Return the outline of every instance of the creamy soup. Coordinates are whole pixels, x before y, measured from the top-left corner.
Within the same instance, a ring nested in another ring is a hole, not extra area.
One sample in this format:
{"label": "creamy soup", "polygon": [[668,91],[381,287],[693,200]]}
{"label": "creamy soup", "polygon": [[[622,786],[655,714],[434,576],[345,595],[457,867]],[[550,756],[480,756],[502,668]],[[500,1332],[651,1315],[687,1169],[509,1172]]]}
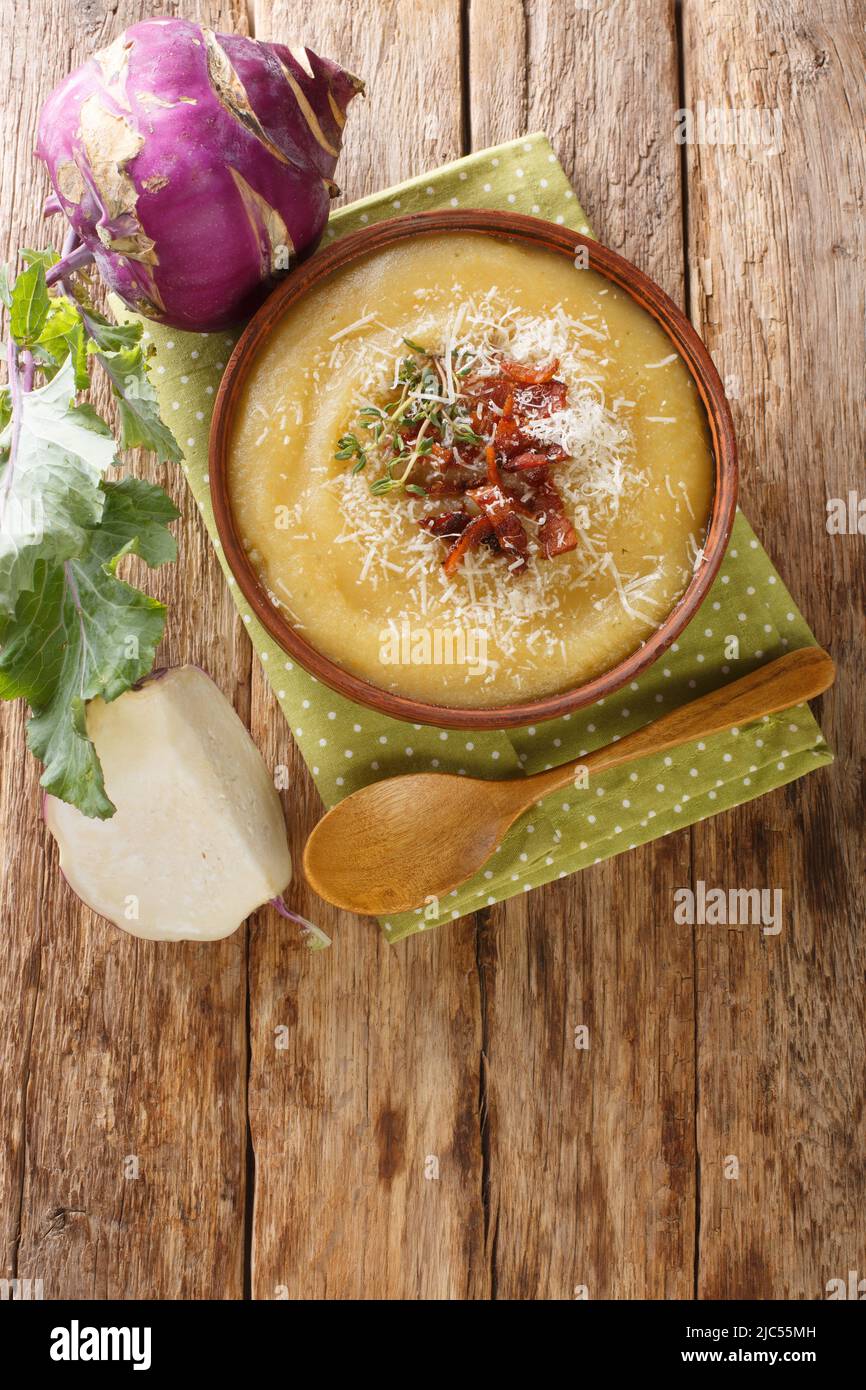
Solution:
{"label": "creamy soup", "polygon": [[253,362],[229,445],[229,489],[239,533],[272,601],[315,648],[380,687],[435,703],[488,707],[565,690],[609,669],[644,643],[680,600],[700,560],[713,493],[713,463],[705,414],[692,378],[661,327],[627,295],[597,274],[555,253],[466,233],[418,237],[358,260],[318,285],[287,313]]}

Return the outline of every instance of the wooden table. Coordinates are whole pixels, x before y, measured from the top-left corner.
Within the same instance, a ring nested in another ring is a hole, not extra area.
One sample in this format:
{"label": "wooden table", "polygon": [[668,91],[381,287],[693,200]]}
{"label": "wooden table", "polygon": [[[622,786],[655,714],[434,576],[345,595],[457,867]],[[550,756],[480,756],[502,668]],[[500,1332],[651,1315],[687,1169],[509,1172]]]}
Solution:
{"label": "wooden table", "polygon": [[[372,923],[337,914],[297,889],[293,900],[335,937],[331,952],[311,956],[269,911],[221,944],[168,946],[133,940],[85,911],[60,880],[55,850],[40,821],[36,768],[24,751],[24,709],[4,708],[0,725],[1,1274],[43,1280],[45,1297],[388,1298],[823,1297],[828,1279],[866,1272],[864,1128],[864,536],[826,533],[826,499],[863,491],[864,15],[855,0],[638,0],[315,0],[202,0],[166,5],[129,0],[7,0],[0,13],[0,84],[5,95],[1,202],[6,252],[46,239],[38,211],[48,183],[32,155],[38,108],[62,75],[140,16],[180,11],[220,29],[304,41],[368,79],[368,101],[352,109],[338,179],[350,198],[527,130],[546,130],[602,239],[642,267],[690,312],[728,383],[741,447],[743,505],[822,640],[840,662],[839,684],[817,707],[837,764],[739,810],[432,933],[388,948]],[[322,808],[239,624],[192,502],[175,470],[137,462],[181,501],[180,562],[148,583],[171,604],[164,660],[200,662],[234,701],[267,758],[294,770],[285,808],[295,856]],[[783,889],[783,933],[675,925],[673,890],[697,882]],[[675,112],[717,107],[779,111],[781,150],[675,142]],[[589,1049],[574,1046],[579,1025],[589,1027]]]}

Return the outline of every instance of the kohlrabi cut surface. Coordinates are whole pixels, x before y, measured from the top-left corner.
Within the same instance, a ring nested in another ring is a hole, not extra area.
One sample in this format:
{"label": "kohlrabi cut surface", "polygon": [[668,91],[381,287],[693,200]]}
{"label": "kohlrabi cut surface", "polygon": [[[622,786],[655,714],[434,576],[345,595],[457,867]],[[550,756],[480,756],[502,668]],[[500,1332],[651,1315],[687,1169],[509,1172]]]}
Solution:
{"label": "kohlrabi cut surface", "polygon": [[197,667],[187,666],[165,672],[108,704],[97,698],[87,707],[87,731],[100,757],[108,793],[117,809],[111,820],[88,819],[72,805],[48,796],[45,805],[45,820],[59,847],[61,868],[71,887],[92,909],[132,935],[163,940],[211,940],[230,935],[255,908],[280,895],[292,876],[283,811],[270,773],[239,717],[211,679]]}

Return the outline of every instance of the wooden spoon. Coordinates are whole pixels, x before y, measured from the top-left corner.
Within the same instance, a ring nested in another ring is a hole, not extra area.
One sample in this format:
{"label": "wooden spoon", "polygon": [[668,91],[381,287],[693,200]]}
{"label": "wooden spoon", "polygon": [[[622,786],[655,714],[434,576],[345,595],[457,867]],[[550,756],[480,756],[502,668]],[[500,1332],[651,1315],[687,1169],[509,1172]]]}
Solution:
{"label": "wooden spoon", "polygon": [[596,773],[751,722],[815,697],[831,685],[836,671],[831,657],[820,648],[808,647],[788,654],[673,711],[587,756],[533,776],[497,781],[435,773],[410,774],[385,779],[357,791],[333,808],[314,829],[305,846],[304,866],[308,882],[319,895],[338,906],[358,913],[378,915],[412,909],[432,897],[442,897],[481,868],[519,816],[543,797],[572,783],[579,768]]}

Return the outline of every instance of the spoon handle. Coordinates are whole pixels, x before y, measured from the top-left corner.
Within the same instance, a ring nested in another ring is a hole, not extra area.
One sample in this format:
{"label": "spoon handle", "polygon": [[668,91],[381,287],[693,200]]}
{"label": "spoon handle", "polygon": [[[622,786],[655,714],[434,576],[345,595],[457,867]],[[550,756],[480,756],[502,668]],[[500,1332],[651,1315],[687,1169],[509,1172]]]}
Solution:
{"label": "spoon handle", "polygon": [[762,717],[804,702],[820,694],[832,684],[835,676],[835,666],[828,653],[817,647],[807,647],[784,655],[741,678],[675,709],[618,740],[569,763],[526,778],[527,803],[570,784],[579,768],[599,772],[752,722]]}

